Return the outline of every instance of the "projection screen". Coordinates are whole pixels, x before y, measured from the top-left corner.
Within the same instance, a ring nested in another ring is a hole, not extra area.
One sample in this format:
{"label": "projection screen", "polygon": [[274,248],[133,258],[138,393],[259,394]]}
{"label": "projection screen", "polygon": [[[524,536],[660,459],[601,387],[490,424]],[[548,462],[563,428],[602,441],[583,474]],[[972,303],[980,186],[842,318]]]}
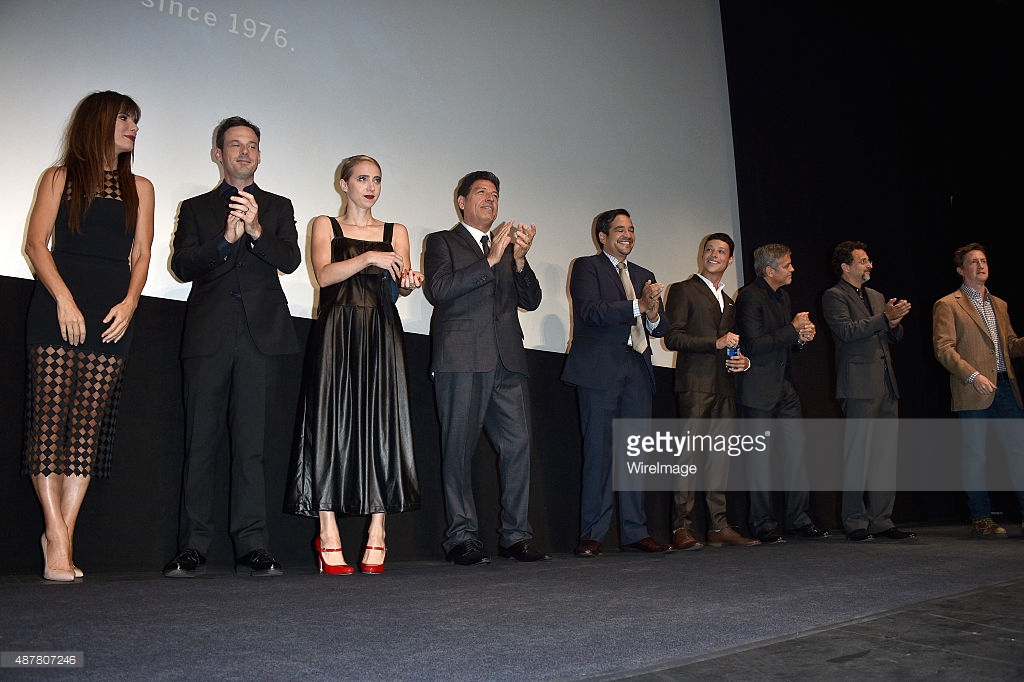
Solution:
{"label": "projection screen", "polygon": [[[455,224],[454,189],[460,176],[478,168],[493,170],[501,178],[500,216],[538,225],[538,235],[529,258],[545,293],[539,311],[521,314],[527,347],[563,353],[571,332],[566,278],[571,259],[595,252],[590,226],[598,212],[620,206],[631,212],[638,235],[633,257],[667,284],[694,273],[699,238],[712,231],[739,234],[727,84],[718,3],[701,0],[628,2],[594,0],[494,2],[462,0],[382,0],[371,4],[333,0],[66,0],[7,0],[0,4],[0,84],[5,98],[0,110],[6,152],[0,175],[5,200],[0,205],[0,275],[32,277],[22,248],[29,209],[39,174],[57,160],[63,128],[75,104],[90,91],[112,89],[129,94],[143,107],[134,168],[156,186],[156,234],[146,295],[184,300],[190,285],[176,281],[167,268],[179,202],[214,187],[220,178],[210,150],[213,129],[221,118],[238,113],[263,128],[259,186],[293,199],[301,244],[317,214],[336,214],[342,202],[333,177],[342,158],[359,152],[375,156],[383,166],[383,194],[374,211],[378,218],[403,222],[410,230],[413,264],[420,270],[424,236]],[[282,281],[294,315],[310,316],[315,297],[312,277],[305,263]],[[419,291],[399,303],[407,332],[428,333],[431,306]],[[738,252],[726,286],[733,292],[741,266]],[[670,367],[673,355],[657,345],[655,362]]]}

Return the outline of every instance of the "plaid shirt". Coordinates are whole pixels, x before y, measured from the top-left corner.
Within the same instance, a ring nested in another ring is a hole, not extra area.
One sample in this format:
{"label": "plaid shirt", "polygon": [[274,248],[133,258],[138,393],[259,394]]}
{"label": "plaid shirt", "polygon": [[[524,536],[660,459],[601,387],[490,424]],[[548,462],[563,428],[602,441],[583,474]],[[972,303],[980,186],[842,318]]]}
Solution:
{"label": "plaid shirt", "polygon": [[1006,365],[1000,339],[996,317],[989,296],[979,292],[963,283],[961,289],[972,302],[985,324],[996,350],[997,372],[1006,372]]}

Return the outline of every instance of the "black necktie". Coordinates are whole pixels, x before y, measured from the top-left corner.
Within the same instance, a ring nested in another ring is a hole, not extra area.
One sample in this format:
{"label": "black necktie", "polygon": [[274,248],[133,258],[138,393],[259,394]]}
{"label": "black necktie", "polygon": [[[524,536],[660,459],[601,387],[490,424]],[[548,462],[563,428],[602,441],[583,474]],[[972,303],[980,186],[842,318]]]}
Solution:
{"label": "black necktie", "polygon": [[484,255],[487,255],[489,251],[489,238],[487,233],[480,238],[480,241]]}

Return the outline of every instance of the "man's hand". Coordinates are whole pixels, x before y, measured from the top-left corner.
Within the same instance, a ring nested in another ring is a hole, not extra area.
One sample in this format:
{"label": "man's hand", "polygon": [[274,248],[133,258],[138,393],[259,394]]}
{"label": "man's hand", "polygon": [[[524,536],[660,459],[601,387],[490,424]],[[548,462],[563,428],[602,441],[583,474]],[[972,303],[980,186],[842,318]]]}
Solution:
{"label": "man's hand", "polygon": [[517,270],[521,270],[525,263],[525,258],[532,245],[536,232],[536,228],[535,224],[528,225],[521,223],[516,227],[510,227],[514,232],[514,248],[513,255],[517,265]]}
{"label": "man's hand", "polygon": [[996,390],[997,386],[990,381],[987,377],[979,373],[971,384],[979,394],[985,396],[993,394]]}
{"label": "man's hand", "polygon": [[737,354],[726,359],[726,367],[729,372],[741,372],[746,370],[751,364],[749,359],[741,353],[737,352]]}
{"label": "man's hand", "polygon": [[798,332],[800,342],[805,343],[814,339],[816,330],[814,324],[810,322],[808,312],[800,312],[792,319],[792,324]]}
{"label": "man's hand", "polygon": [[[243,190],[234,195],[230,198],[228,224],[230,228],[232,217],[236,219],[235,229],[237,234],[236,239],[241,236],[240,230],[244,230],[255,241],[262,235],[262,229],[258,220],[258,206],[253,195]],[[228,238],[227,232],[224,237],[232,244],[235,240]]]}
{"label": "man's hand", "polygon": [[911,310],[911,304],[907,301],[902,299],[898,301],[892,297],[887,303],[883,312],[887,319],[890,327],[894,327],[898,325],[906,314]]}
{"label": "man's hand", "polygon": [[660,316],[660,298],[665,286],[662,284],[648,280],[644,285],[641,295],[638,298],[638,306],[640,313],[646,315],[651,322],[656,322]]}
{"label": "man's hand", "polygon": [[724,348],[738,348],[740,336],[732,332],[729,332],[716,340],[716,349],[720,350]]}
{"label": "man's hand", "polygon": [[486,258],[490,266],[493,267],[499,263],[505,250],[511,242],[513,234],[512,229],[515,221],[503,222],[497,229],[491,231],[491,235],[489,250]]}

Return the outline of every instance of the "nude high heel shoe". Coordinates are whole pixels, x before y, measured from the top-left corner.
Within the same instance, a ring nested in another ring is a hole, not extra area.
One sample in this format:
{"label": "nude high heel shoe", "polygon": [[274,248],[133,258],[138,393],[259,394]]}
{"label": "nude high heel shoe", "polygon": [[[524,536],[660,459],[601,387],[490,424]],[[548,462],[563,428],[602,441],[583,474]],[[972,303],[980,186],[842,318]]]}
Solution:
{"label": "nude high heel shoe", "polygon": [[50,569],[48,565],[47,556],[47,541],[45,533],[41,537],[41,546],[44,560],[43,571],[43,578],[46,580],[62,582],[73,582],[76,576],[74,570]]}

